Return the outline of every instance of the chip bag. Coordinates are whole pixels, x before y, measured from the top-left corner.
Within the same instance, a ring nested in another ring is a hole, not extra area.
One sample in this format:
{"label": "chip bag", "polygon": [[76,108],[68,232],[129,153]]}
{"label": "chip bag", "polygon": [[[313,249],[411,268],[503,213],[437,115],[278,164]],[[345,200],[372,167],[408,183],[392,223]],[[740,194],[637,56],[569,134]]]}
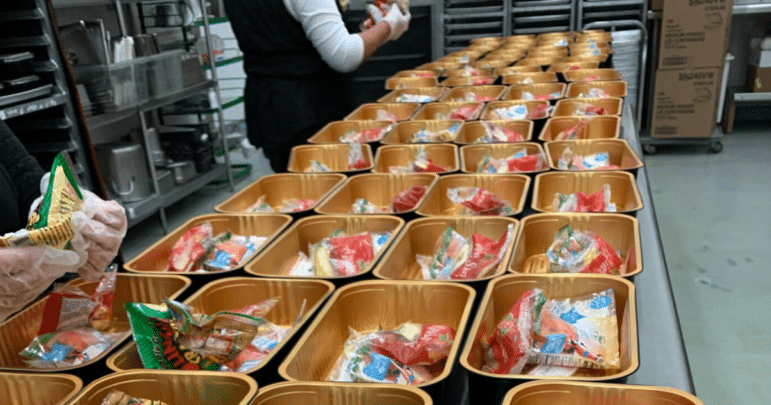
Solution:
{"label": "chip bag", "polygon": [[613,275],[619,275],[625,273],[625,267],[616,251],[603,239],[592,232],[586,231],[576,231],[569,225],[565,225],[556,233],[553,241],[546,253],[550,266],[550,272],[591,273]]}
{"label": "chip bag", "polygon": [[67,248],[71,239],[75,236],[72,220],[73,215],[83,207],[84,197],[78,185],[76,177],[72,172],[66,155],[60,153],[54,158],[47,187],[41,203],[32,213],[28,224],[26,228],[4,236],[0,240],[0,248],[7,246],[45,245],[61,249]]}
{"label": "chip bag", "polygon": [[498,216],[503,216],[512,215],[513,211],[511,207],[506,201],[501,199],[494,194],[481,188],[473,187],[457,187],[447,189],[447,196],[452,202],[462,205],[467,208],[462,214],[471,215]]}
{"label": "chip bag", "polygon": [[555,193],[555,197],[552,206],[553,210],[559,212],[616,212],[616,208],[615,204],[611,202],[611,192],[609,184],[604,184],[598,191],[588,196],[584,193],[578,192],[567,195],[559,193]]}
{"label": "chip bag", "polygon": [[171,405],[164,402],[157,400],[152,400],[139,398],[132,396],[120,391],[113,389],[103,400],[102,405]]}
{"label": "chip bag", "polygon": [[473,234],[470,240],[460,241],[464,238],[450,227],[446,228],[442,235],[435,245],[433,256],[416,255],[416,260],[421,267],[423,279],[464,280],[471,280],[486,277],[501,261],[507,248],[511,243],[513,236],[513,225],[509,225],[506,231],[498,241],[491,239],[479,234]]}
{"label": "chip bag", "polygon": [[492,143],[507,143],[520,142],[524,140],[523,136],[517,132],[495,123],[483,121],[481,122],[485,129],[485,134],[482,136],[476,139],[474,143],[483,143],[487,144]]}
{"label": "chip bag", "polygon": [[585,131],[587,126],[587,122],[583,120],[579,120],[576,124],[566,129],[561,131],[555,135],[553,140],[570,140],[583,139]]}
{"label": "chip bag", "polygon": [[184,304],[165,299],[165,306],[161,306],[127,303],[126,308],[131,327],[140,357],[145,368],[154,369],[207,370],[215,371],[220,369],[222,365],[235,359],[251,342],[261,331],[272,330],[272,324],[263,318],[232,311],[222,311],[212,315],[194,314],[192,308]]}
{"label": "chip bag", "polygon": [[427,186],[421,186],[417,185],[399,193],[392,202],[391,208],[394,213],[398,213],[408,211],[414,209],[421,199],[425,194],[427,190]]}
{"label": "chip bag", "polygon": [[485,277],[499,265],[502,260],[507,248],[512,242],[514,235],[514,228],[512,224],[509,224],[506,231],[497,242],[481,234],[472,234],[472,248],[469,257],[457,268],[453,272],[450,277],[452,280],[471,280]]}

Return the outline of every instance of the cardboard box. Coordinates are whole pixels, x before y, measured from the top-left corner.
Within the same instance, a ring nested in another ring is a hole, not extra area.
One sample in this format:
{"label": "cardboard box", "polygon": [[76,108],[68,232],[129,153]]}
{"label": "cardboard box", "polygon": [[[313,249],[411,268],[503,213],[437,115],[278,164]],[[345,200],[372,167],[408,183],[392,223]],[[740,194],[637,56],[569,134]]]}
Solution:
{"label": "cardboard box", "polygon": [[649,9],[653,11],[662,11],[663,9],[664,0],[651,0],[649,5]]}
{"label": "cardboard box", "polygon": [[718,67],[723,65],[729,36],[732,11],[732,0],[668,0],[664,3],[658,69],[679,69],[709,67]]}
{"label": "cardboard box", "polygon": [[656,74],[653,114],[651,128],[651,136],[655,138],[676,138],[680,137],[697,138],[711,137],[716,124],[716,108],[720,93],[722,72],[722,68],[708,68],[673,70],[658,70]]}
{"label": "cardboard box", "polygon": [[751,48],[749,60],[749,64],[752,65],[763,68],[767,67],[771,67],[771,50],[762,50],[758,48]]}
{"label": "cardboard box", "polygon": [[745,87],[745,90],[749,92],[771,92],[771,67],[761,67],[750,65],[748,67],[747,79]]}

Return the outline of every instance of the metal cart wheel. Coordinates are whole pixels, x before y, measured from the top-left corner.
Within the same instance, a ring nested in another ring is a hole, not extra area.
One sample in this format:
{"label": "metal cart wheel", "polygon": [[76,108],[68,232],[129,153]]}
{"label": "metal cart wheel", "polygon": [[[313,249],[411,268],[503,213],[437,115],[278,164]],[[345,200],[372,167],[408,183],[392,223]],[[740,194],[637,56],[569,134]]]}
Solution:
{"label": "metal cart wheel", "polygon": [[723,150],[723,146],[722,142],[718,141],[714,141],[710,143],[709,150],[710,153],[719,153]]}
{"label": "metal cart wheel", "polygon": [[649,144],[644,144],[643,147],[644,154],[649,155],[654,155],[657,153],[657,149],[655,145]]}

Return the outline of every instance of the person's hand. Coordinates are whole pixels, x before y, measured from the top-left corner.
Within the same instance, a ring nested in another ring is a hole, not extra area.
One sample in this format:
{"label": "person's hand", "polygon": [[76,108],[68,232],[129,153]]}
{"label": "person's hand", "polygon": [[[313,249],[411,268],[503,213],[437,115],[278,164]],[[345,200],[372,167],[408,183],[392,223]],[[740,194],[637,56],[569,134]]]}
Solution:
{"label": "person's hand", "polygon": [[397,4],[392,4],[390,9],[383,19],[390,25],[390,32],[389,41],[396,41],[403,33],[407,31],[411,17],[411,15],[408,10],[404,15]]}
{"label": "person's hand", "polygon": [[77,270],[80,276],[88,281],[95,281],[103,274],[105,269],[116,256],[126,232],[127,226],[127,220],[124,208],[116,202],[103,200],[88,190],[82,190],[84,201],[82,211],[76,212],[72,219],[75,236],[71,242],[71,246],[81,257],[80,265]]}
{"label": "person's hand", "polygon": [[69,272],[74,271],[79,261],[79,257],[77,253],[67,250],[62,250],[46,246],[12,246],[0,248],[0,322],[4,321],[8,316],[20,310],[38,297],[58,278]]}

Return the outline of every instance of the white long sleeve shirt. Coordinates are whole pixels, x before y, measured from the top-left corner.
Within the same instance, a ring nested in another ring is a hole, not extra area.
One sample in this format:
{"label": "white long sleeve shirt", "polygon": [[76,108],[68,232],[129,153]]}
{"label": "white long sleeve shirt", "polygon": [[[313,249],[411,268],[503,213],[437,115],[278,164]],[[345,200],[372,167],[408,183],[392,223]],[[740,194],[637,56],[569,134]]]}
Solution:
{"label": "white long sleeve shirt", "polygon": [[362,39],[359,35],[349,33],[334,0],[283,0],[284,5],[291,16],[301,24],[307,37],[312,43],[326,64],[336,71],[344,73],[353,71],[362,63],[364,54],[364,44]]}

